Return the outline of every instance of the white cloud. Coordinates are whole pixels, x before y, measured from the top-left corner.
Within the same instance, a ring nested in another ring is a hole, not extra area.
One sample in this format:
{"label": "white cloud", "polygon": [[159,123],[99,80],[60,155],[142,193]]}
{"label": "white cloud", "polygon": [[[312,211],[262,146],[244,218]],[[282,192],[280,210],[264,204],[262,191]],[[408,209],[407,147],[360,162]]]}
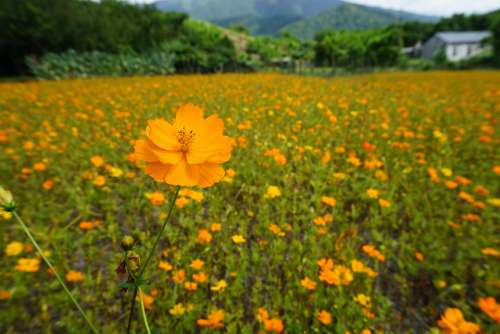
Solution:
{"label": "white cloud", "polygon": [[[448,16],[457,13],[465,13],[469,14],[474,13],[483,13],[500,8],[500,0],[346,0],[350,2],[399,10],[403,10],[418,13],[430,15]],[[156,0],[127,0],[128,2],[135,3],[151,3]],[[232,0],[235,1],[247,1],[245,0]]]}
{"label": "white cloud", "polygon": [[457,13],[465,13],[469,14],[474,13],[483,13],[500,8],[500,4],[499,0],[419,0],[348,0],[351,2],[393,9],[403,10],[422,14],[433,15],[448,16]]}

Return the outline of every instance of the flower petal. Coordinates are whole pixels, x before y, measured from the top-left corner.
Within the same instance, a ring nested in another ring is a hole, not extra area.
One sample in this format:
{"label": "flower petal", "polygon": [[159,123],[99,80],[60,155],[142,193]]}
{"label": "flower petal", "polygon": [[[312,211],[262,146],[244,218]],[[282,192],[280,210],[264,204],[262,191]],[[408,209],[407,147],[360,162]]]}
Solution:
{"label": "flower petal", "polygon": [[234,144],[234,140],[228,137],[220,135],[220,136],[215,137],[209,142],[195,142],[187,153],[187,159],[189,164],[198,164],[206,162],[210,162],[221,163],[228,161],[231,155],[232,148]]}
{"label": "flower petal", "polygon": [[165,182],[172,185],[189,186],[196,186],[199,178],[198,166],[192,166],[188,164],[184,156],[178,163],[171,168],[165,178]]}
{"label": "flower petal", "polygon": [[159,158],[155,154],[153,151],[153,146],[149,141],[145,140],[138,140],[135,142],[134,149],[134,154],[136,159],[148,162],[155,162],[159,161]]}
{"label": "flower petal", "polygon": [[187,105],[182,105],[179,109],[176,114],[176,118],[174,124],[175,129],[181,129],[183,128],[194,131],[195,133],[199,133],[204,121],[203,118],[203,110],[195,105],[189,104],[185,104]]}
{"label": "flower petal", "polygon": [[176,151],[157,149],[153,148],[152,150],[157,157],[157,160],[161,161],[163,163],[175,165],[176,164],[181,160],[183,156],[183,152],[181,151]]}
{"label": "flower petal", "polygon": [[155,120],[150,120],[146,129],[146,134],[153,144],[163,149],[168,150],[177,150],[181,147],[177,140],[177,133],[174,127],[163,119],[157,119]]}
{"label": "flower petal", "polygon": [[165,179],[170,170],[173,168],[173,165],[165,164],[159,162],[155,162],[147,165],[144,171],[154,179],[155,181],[160,182],[165,182]]}
{"label": "flower petal", "polygon": [[216,163],[205,163],[199,165],[199,178],[198,185],[203,188],[209,187],[218,182],[225,176],[225,170]]}

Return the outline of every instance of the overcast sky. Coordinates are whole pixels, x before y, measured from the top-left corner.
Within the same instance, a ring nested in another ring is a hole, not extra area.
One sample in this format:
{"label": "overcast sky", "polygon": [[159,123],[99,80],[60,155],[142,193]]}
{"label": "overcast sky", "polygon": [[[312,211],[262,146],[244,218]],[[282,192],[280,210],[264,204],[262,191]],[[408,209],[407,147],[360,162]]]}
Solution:
{"label": "overcast sky", "polygon": [[[454,13],[481,13],[500,8],[500,0],[349,0],[347,1],[357,3],[407,11],[424,14],[433,15],[448,16]],[[126,0],[130,2],[143,3],[150,3],[156,0]],[[236,1],[247,1],[245,0],[233,0]]]}

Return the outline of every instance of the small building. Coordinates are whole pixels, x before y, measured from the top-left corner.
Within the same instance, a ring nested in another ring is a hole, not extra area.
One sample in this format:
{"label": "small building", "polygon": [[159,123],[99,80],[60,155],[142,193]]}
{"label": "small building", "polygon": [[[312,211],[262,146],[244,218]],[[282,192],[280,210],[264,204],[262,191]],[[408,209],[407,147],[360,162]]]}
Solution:
{"label": "small building", "polygon": [[422,58],[432,59],[437,56],[443,50],[446,56],[449,61],[459,61],[473,57],[489,49],[489,46],[485,45],[484,40],[490,37],[491,33],[488,31],[463,31],[459,32],[438,32],[423,45],[422,50]]}

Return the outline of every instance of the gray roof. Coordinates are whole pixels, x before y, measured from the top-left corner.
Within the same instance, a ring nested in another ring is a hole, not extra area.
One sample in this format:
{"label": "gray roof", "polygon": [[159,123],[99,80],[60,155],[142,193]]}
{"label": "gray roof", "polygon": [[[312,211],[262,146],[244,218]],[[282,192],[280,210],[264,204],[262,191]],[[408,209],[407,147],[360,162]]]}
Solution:
{"label": "gray roof", "polygon": [[491,36],[491,32],[487,31],[463,31],[459,32],[438,32],[435,36],[447,43],[479,43],[484,39]]}

